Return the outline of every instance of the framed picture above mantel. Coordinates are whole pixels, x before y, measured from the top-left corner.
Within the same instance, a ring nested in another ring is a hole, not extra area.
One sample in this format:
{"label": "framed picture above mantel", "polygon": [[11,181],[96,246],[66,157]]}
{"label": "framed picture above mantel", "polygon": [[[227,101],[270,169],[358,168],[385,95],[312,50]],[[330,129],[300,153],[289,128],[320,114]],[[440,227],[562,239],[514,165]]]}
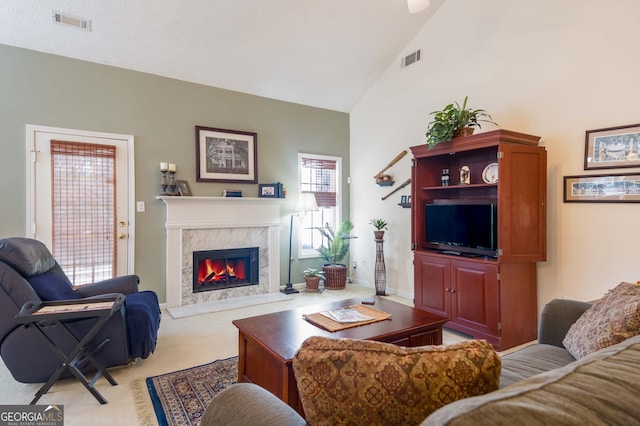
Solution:
{"label": "framed picture above mantel", "polygon": [[633,124],[624,126],[612,127],[586,131],[584,168],[585,170],[598,169],[636,167],[640,167],[640,124]]}
{"label": "framed picture above mantel", "polygon": [[257,183],[257,133],[251,132],[222,129],[200,126],[196,126],[196,181],[202,182]]}

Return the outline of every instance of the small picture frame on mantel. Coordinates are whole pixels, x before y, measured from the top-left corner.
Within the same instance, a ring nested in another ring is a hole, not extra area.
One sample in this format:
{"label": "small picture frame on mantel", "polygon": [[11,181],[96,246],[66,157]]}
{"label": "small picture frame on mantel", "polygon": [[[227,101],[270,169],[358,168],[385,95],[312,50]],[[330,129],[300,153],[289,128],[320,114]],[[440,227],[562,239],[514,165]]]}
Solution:
{"label": "small picture frame on mantel", "polygon": [[189,184],[189,182],[185,180],[176,180],[176,184],[178,188],[179,195],[182,196],[192,196],[192,193]]}
{"label": "small picture frame on mantel", "polygon": [[258,196],[262,198],[283,198],[283,185],[279,182],[269,184],[259,184]]}

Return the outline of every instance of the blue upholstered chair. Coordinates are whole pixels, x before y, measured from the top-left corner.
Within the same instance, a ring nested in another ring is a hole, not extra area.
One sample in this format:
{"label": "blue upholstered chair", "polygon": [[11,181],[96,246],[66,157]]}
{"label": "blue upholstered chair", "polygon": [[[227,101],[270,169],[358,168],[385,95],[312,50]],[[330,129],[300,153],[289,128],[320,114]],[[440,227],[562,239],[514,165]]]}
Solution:
{"label": "blue upholstered chair", "polygon": [[[16,237],[0,239],[0,353],[6,366],[16,380],[23,383],[35,383],[46,382],[61,362],[48,349],[43,339],[32,330],[17,322],[15,318],[25,303],[30,302],[38,304],[47,301],[92,298],[115,293],[124,294],[126,299],[123,308],[111,317],[101,330],[88,345],[90,349],[97,348],[106,338],[110,341],[98,349],[94,356],[105,367],[126,365],[138,358],[147,358],[155,349],[161,314],[156,293],[149,291],[138,291],[139,278],[133,274],[74,288],[69,280],[44,244],[36,240]],[[76,344],[53,322],[42,328],[57,346],[69,351]],[[95,322],[94,317],[66,322],[65,325],[76,335],[81,337]],[[86,369],[89,373],[92,367],[89,362]]]}

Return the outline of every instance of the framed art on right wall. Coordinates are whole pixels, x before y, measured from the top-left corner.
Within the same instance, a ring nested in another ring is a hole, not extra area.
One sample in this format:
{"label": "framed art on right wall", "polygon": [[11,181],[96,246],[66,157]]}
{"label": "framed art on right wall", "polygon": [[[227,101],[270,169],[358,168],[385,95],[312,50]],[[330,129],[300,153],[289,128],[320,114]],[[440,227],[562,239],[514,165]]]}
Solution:
{"label": "framed art on right wall", "polygon": [[596,175],[564,176],[564,202],[625,202],[629,203],[640,202],[640,174],[613,174],[609,175]]}
{"label": "framed art on right wall", "polygon": [[584,168],[585,170],[596,169],[619,168],[630,167],[640,167],[640,124],[622,126],[606,128],[586,131]]}

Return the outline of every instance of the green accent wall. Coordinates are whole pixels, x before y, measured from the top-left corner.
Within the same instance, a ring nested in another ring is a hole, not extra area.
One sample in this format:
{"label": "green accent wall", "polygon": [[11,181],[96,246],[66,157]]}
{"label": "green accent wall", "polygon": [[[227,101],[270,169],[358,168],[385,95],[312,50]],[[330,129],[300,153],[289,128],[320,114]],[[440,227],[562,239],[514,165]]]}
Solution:
{"label": "green accent wall", "polygon": [[[165,204],[155,198],[160,191],[159,163],[163,161],[175,163],[178,171],[175,178],[189,181],[193,194],[197,196],[220,196],[225,188],[240,188],[245,196],[257,197],[258,184],[196,183],[195,146],[195,125],[254,132],[258,134],[258,183],[282,182],[290,195],[297,192],[297,156],[299,152],[343,157],[343,218],[349,218],[349,187],[346,180],[349,175],[349,114],[280,101],[133,71],[8,46],[0,44],[0,183],[0,216],[0,238],[25,235],[26,151],[25,128],[27,124],[131,135],[135,137],[136,200],[146,202],[146,213],[136,213],[135,272],[141,277],[141,288],[155,290],[164,303],[165,295]],[[281,285],[286,281],[287,273],[289,218],[296,201],[290,196],[281,205],[282,225],[280,229],[281,261]],[[302,282],[301,271],[307,266],[319,266],[322,260],[311,259],[293,262],[292,282]]]}

